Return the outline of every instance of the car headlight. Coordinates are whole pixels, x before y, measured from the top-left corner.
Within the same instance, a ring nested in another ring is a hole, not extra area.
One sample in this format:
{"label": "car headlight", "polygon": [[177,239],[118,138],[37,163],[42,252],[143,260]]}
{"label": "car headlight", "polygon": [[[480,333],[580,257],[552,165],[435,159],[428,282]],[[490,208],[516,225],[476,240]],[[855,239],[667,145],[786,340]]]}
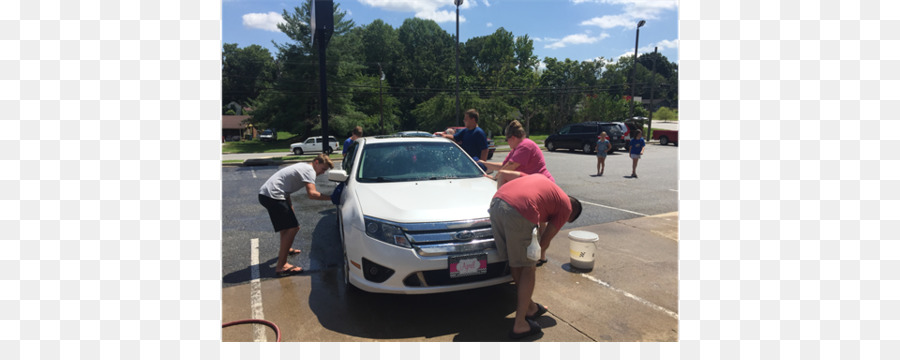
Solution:
{"label": "car headlight", "polygon": [[380,241],[407,248],[411,248],[409,241],[402,229],[396,226],[370,218],[365,218],[365,224],[366,234],[371,237]]}

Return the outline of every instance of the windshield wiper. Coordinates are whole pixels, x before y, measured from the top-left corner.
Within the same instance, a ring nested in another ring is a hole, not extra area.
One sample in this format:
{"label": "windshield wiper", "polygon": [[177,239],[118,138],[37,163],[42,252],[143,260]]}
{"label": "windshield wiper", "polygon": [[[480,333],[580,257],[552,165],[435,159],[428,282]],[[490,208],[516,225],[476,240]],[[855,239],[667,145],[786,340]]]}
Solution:
{"label": "windshield wiper", "polygon": [[365,180],[365,181],[381,183],[382,182],[395,182],[399,180],[395,179],[387,179],[381,176],[373,178],[363,178],[360,180]]}

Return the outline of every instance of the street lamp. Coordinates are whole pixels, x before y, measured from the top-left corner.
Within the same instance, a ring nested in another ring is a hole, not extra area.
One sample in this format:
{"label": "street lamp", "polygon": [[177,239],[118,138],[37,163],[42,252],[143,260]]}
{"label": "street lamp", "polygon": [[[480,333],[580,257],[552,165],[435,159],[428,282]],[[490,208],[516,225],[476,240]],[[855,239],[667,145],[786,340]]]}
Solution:
{"label": "street lamp", "polygon": [[637,25],[636,32],[634,60],[632,71],[631,102],[631,117],[634,117],[634,98],[636,83],[636,71],[637,63],[638,49],[639,31],[640,27],[644,26],[646,22],[645,20],[640,20]]}
{"label": "street lamp", "polygon": [[459,117],[460,111],[459,88],[459,8],[463,3],[464,0],[454,0],[454,4],[456,5],[456,112],[454,116],[457,118],[457,126],[461,125]]}
{"label": "street lamp", "polygon": [[381,73],[379,89],[380,101],[380,112],[381,130],[381,134],[385,134],[384,128],[383,113],[383,99],[382,90],[383,82],[385,79],[385,75],[382,69],[380,62],[379,61],[378,65],[380,73]]}

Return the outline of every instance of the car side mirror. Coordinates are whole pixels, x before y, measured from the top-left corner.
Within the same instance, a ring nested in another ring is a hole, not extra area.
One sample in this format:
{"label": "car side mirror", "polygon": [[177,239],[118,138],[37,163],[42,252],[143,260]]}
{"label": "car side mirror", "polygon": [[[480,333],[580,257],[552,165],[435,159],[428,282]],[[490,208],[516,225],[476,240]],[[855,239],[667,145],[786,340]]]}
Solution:
{"label": "car side mirror", "polygon": [[327,174],[329,182],[330,181],[339,182],[343,182],[347,180],[350,176],[345,172],[347,171],[340,169],[342,170],[329,170]]}

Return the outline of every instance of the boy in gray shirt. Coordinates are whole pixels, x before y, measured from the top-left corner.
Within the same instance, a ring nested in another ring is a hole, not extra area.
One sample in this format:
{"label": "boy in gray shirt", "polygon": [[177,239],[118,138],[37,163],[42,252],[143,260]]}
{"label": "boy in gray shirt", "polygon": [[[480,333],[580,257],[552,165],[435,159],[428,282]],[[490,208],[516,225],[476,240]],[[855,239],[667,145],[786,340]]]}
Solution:
{"label": "boy in gray shirt", "polygon": [[268,212],[275,231],[280,233],[280,245],[278,259],[275,268],[276,275],[281,276],[295,274],[302,272],[302,268],[287,263],[287,255],[299,253],[300,251],[290,247],[299,229],[299,224],[293,210],[290,194],[305,187],[309,199],[317,200],[331,200],[330,196],[317,192],[315,184],[315,178],[334,166],[330,158],[324,154],[320,154],[310,163],[300,163],[282,168],[270,177],[260,188],[258,197],[260,204],[264,206]]}

